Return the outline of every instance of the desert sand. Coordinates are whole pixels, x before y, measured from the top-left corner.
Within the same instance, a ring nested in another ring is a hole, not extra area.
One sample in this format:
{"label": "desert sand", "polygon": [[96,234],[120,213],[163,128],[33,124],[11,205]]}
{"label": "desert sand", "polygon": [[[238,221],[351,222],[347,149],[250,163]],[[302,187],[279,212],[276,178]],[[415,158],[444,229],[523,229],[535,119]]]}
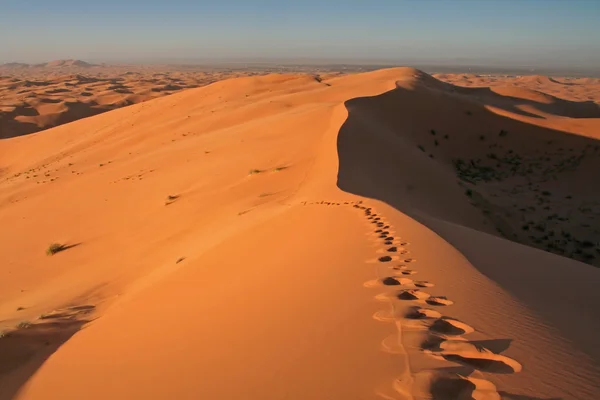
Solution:
{"label": "desert sand", "polygon": [[221,80],[235,77],[256,75],[256,72],[232,71],[215,71],[175,70],[166,66],[128,66],[94,65],[78,60],[56,60],[44,64],[32,65],[14,63],[0,65],[0,139],[29,134],[115,109],[175,93],[185,89],[200,87]]}
{"label": "desert sand", "polygon": [[[570,81],[538,77],[490,84],[481,77],[431,76],[410,67],[323,79],[304,74],[255,76],[225,80],[122,108],[35,133],[0,139],[0,331],[0,399],[511,399],[600,399],[600,312],[599,230],[600,193],[593,183],[600,164],[598,80]],[[59,245],[54,255],[45,254],[51,242]]]}

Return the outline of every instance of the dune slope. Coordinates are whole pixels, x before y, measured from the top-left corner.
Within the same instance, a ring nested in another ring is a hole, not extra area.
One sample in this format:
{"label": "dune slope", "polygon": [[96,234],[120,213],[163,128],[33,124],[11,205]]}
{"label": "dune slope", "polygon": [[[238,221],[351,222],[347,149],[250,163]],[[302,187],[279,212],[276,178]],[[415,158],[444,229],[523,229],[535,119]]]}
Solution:
{"label": "dune slope", "polygon": [[[574,209],[584,201],[593,211],[598,194],[586,183],[597,162],[594,133],[598,121],[555,115],[533,100],[524,112],[518,99],[499,92],[485,95],[441,82],[415,69],[402,68],[323,80],[303,75],[275,75],[228,80],[95,116],[35,134],[0,141],[0,225],[0,252],[3,256],[0,285],[0,352],[11,355],[0,360],[0,399],[128,399],[132,398],[367,399],[586,399],[600,397],[600,356],[594,343],[598,318],[600,271],[592,266],[525,245],[546,246],[560,229],[570,232],[571,241],[554,243],[569,256],[594,263],[588,256],[595,224],[580,226],[592,214]],[[545,236],[524,234],[522,217],[544,219],[549,212],[560,215],[545,224]],[[50,257],[44,253],[51,241],[67,247]],[[552,141],[552,152],[539,144]]]}

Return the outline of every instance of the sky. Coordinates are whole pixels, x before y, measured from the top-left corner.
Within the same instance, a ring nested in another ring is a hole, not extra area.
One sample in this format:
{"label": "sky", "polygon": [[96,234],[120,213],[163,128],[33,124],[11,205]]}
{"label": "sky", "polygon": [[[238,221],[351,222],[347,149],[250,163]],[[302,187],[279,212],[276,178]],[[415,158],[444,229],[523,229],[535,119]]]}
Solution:
{"label": "sky", "polygon": [[465,0],[461,1],[443,0],[217,0],[205,1],[105,0],[99,1],[65,0],[0,0],[0,62],[42,62],[57,59],[80,59],[93,62],[189,62],[203,60],[226,60],[230,61],[269,60],[275,61],[298,60],[380,62],[482,63],[512,66],[546,66],[600,68],[600,0]]}

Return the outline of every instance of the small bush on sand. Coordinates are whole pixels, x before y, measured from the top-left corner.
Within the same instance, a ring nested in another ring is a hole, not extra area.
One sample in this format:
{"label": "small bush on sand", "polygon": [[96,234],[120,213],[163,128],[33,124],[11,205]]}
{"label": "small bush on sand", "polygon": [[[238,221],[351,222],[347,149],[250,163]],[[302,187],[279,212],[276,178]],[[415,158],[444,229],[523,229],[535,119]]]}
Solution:
{"label": "small bush on sand", "polygon": [[67,246],[63,244],[57,243],[54,243],[50,244],[46,251],[46,254],[50,256],[62,251],[66,250]]}
{"label": "small bush on sand", "polygon": [[30,327],[31,327],[32,324],[28,321],[21,321],[17,326],[17,328],[22,329],[26,329]]}

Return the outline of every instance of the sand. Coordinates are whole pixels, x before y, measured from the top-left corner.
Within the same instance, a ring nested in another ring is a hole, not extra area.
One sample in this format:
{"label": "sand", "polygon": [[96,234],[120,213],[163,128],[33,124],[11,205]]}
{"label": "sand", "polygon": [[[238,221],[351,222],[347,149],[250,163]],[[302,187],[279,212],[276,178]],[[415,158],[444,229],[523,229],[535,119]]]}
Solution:
{"label": "sand", "polygon": [[178,69],[166,66],[146,66],[96,65],[77,60],[55,60],[48,63],[33,65],[15,63],[0,65],[0,139],[29,134],[108,111],[172,94],[186,89],[204,86],[220,80],[257,74],[253,72],[218,70],[203,71]]}
{"label": "sand", "polygon": [[[0,399],[199,399],[600,399],[600,348],[595,341],[600,325],[600,270],[596,268],[598,193],[592,183],[600,161],[595,145],[600,119],[596,104],[508,84],[485,89],[443,82],[409,67],[324,79],[308,75],[273,75],[226,80],[90,117],[37,133],[0,140],[0,225],[9,228],[0,230],[0,331]],[[45,252],[53,241],[65,247],[51,257]],[[567,86],[540,78],[540,85]],[[593,81],[570,86],[579,92]]]}

